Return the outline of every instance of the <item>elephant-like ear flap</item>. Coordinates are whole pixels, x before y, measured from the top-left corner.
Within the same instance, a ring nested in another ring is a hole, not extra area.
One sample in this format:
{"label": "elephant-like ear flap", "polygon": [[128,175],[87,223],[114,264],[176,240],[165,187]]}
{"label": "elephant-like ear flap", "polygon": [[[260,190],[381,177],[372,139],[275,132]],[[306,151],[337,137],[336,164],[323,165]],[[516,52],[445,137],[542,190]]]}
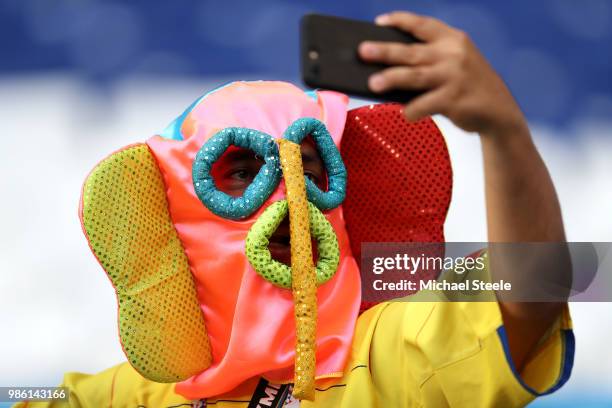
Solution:
{"label": "elephant-like ear flap", "polygon": [[[357,260],[361,259],[361,242],[444,242],[444,224],[451,199],[452,185],[452,170],[448,151],[443,135],[430,117],[414,122],[407,121],[401,113],[402,104],[386,103],[361,107],[349,111],[340,150],[348,173],[346,197],[342,207],[353,254]],[[421,274],[417,278],[425,280],[436,276]]]}
{"label": "elephant-like ear flap", "polygon": [[82,227],[91,249],[106,272],[117,294],[120,340],[125,354],[132,366],[145,377],[156,382],[178,382],[200,373],[211,365],[210,345],[187,258],[170,217],[163,177],[147,144],[137,144],[125,148],[111,155],[97,165],[87,178],[83,186],[80,209]]}

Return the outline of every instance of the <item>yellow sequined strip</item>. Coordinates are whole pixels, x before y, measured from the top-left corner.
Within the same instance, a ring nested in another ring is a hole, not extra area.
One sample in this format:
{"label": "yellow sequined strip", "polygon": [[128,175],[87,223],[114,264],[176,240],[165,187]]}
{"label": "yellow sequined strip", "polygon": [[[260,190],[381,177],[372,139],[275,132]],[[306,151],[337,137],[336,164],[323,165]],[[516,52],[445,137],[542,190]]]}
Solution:
{"label": "yellow sequined strip", "polygon": [[312,257],[312,253],[309,216],[300,145],[285,139],[278,141],[282,169],[286,187],[286,192],[289,211],[291,254],[292,286],[294,301],[294,311],[296,322],[296,350],[293,394],[296,398],[314,401],[315,355],[316,325],[317,315],[316,290],[316,275]]}

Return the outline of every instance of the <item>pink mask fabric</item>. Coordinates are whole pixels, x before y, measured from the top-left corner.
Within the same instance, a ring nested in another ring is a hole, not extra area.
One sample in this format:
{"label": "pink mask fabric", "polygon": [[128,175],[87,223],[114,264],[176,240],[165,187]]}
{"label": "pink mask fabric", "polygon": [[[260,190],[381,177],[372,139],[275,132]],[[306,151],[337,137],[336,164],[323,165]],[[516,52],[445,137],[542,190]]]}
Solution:
{"label": "pink mask fabric", "polygon": [[[259,81],[255,82],[234,82],[208,94],[197,102],[181,123],[180,132],[183,140],[170,140],[157,135],[146,141],[157,161],[164,178],[171,217],[189,262],[212,348],[212,365],[201,373],[177,384],[176,392],[188,398],[196,399],[220,395],[233,389],[253,377],[262,376],[273,382],[292,382],[295,353],[295,323],[291,291],[277,287],[266,281],[253,270],[245,255],[245,239],[250,228],[262,212],[272,203],[285,198],[283,181],[261,207],[249,217],[239,221],[222,218],[209,211],[196,196],[192,179],[192,165],[197,152],[212,135],[226,127],[244,127],[267,133],[276,139],[281,138],[285,129],[298,118],[311,117],[324,122],[336,145],[340,145],[347,115],[348,98],[344,94],[328,91],[317,91],[314,99],[290,83]],[[317,288],[318,314],[316,341],[316,378],[340,376],[348,358],[361,298],[359,269],[351,250],[341,206],[324,213],[337,235],[340,252],[340,263],[334,278]]]}

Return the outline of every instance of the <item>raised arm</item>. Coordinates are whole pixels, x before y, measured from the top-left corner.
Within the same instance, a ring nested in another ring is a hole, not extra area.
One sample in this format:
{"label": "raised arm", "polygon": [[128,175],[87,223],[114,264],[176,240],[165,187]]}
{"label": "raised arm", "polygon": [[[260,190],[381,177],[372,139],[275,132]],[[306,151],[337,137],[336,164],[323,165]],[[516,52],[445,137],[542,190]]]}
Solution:
{"label": "raised arm", "polygon": [[[412,120],[435,114],[443,114],[461,129],[480,134],[484,162],[488,236],[489,242],[564,242],[565,238],[561,214],[553,183],[532,139],[525,117],[505,84],[466,34],[435,19],[406,12],[394,12],[377,17],[376,22],[381,25],[395,26],[421,39],[423,43],[411,44],[364,42],[359,48],[362,59],[386,63],[393,66],[371,76],[369,84],[372,91],[381,92],[391,89],[419,89],[427,91],[404,107],[405,118]],[[516,368],[521,369],[529,353],[558,316],[564,303],[515,303],[499,301],[508,336],[510,349]]]}

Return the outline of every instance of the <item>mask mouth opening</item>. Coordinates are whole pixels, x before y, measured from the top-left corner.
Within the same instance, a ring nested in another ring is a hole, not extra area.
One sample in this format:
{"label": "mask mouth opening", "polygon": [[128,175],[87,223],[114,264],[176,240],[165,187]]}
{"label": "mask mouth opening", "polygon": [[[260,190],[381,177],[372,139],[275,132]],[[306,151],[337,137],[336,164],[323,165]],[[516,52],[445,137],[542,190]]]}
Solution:
{"label": "mask mouth opening", "polygon": [[[289,218],[287,214],[272,235],[268,239],[268,249],[270,252],[272,259],[291,267],[291,248],[290,231]],[[311,237],[312,254],[313,262],[315,266],[318,260],[317,240],[313,237]]]}

